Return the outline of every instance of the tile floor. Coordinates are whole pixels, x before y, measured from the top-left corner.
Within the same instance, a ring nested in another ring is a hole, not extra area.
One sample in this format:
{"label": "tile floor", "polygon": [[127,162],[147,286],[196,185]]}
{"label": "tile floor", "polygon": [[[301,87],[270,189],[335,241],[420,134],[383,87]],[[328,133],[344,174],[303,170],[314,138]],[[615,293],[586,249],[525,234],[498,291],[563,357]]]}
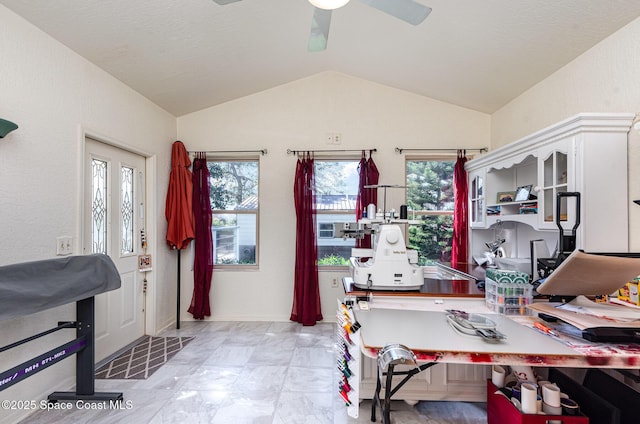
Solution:
{"label": "tile floor", "polygon": [[[39,411],[20,422],[25,424],[62,422],[71,423],[136,423],[165,424],[169,423],[210,424],[331,424],[369,423],[370,401],[361,403],[359,419],[348,419],[344,405],[337,394],[337,375],[334,371],[335,324],[322,322],[311,328],[288,322],[183,322],[180,330],[165,331],[164,336],[196,336],[186,347],[146,380],[96,380],[96,391],[123,392],[125,400],[124,409],[116,410],[73,409],[66,411]],[[401,402],[394,402],[393,424],[432,423],[466,423],[465,419],[452,417],[435,421],[422,415],[418,409]]]}

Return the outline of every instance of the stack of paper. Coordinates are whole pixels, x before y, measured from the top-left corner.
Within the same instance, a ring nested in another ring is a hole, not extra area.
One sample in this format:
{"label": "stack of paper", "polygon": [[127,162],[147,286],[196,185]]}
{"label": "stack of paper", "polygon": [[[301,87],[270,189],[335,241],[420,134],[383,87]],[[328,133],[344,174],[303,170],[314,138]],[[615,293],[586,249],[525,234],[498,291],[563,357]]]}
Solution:
{"label": "stack of paper", "polygon": [[594,302],[583,296],[579,296],[568,303],[536,303],[527,306],[535,311],[556,317],[582,330],[599,327],[634,328],[640,328],[640,310],[635,308],[631,308],[621,305],[598,303]]}

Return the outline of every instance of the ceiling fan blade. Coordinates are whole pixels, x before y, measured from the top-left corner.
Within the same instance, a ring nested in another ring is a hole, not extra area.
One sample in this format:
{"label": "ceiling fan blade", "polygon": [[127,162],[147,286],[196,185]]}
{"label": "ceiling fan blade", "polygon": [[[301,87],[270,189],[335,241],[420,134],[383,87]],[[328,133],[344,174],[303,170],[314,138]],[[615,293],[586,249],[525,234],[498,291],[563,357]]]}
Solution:
{"label": "ceiling fan blade", "polygon": [[318,8],[316,7],[313,15],[310,35],[308,43],[308,51],[313,52],[317,52],[325,50],[327,46],[332,11]]}
{"label": "ceiling fan blade", "polygon": [[226,5],[235,2],[242,1],[240,0],[212,0],[219,5]]}
{"label": "ceiling fan blade", "polygon": [[418,3],[413,0],[359,0],[362,2],[374,8],[400,19],[413,25],[417,25],[424,21],[431,12],[431,8]]}

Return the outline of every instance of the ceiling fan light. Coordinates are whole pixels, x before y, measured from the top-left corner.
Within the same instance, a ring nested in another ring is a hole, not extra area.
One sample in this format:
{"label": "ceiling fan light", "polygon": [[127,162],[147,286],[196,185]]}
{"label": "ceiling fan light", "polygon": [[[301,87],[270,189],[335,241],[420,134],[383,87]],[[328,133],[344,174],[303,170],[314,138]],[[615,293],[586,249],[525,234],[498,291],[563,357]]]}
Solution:
{"label": "ceiling fan light", "polygon": [[351,0],[308,0],[312,5],[318,8],[327,10],[331,10],[339,8],[347,4]]}

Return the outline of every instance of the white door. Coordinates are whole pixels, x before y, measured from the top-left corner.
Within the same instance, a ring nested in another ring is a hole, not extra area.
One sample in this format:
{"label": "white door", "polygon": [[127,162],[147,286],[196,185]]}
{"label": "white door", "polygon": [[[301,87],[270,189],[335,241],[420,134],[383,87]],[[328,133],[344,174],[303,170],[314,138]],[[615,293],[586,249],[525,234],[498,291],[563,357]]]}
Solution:
{"label": "white door", "polygon": [[141,242],[141,231],[144,227],[145,157],[87,138],[85,138],[85,159],[83,249],[85,254],[104,253],[110,256],[118,269],[122,283],[120,289],[96,296],[95,314],[96,362],[112,354],[144,335],[144,311],[143,274],[138,271],[138,255],[144,253]]}

